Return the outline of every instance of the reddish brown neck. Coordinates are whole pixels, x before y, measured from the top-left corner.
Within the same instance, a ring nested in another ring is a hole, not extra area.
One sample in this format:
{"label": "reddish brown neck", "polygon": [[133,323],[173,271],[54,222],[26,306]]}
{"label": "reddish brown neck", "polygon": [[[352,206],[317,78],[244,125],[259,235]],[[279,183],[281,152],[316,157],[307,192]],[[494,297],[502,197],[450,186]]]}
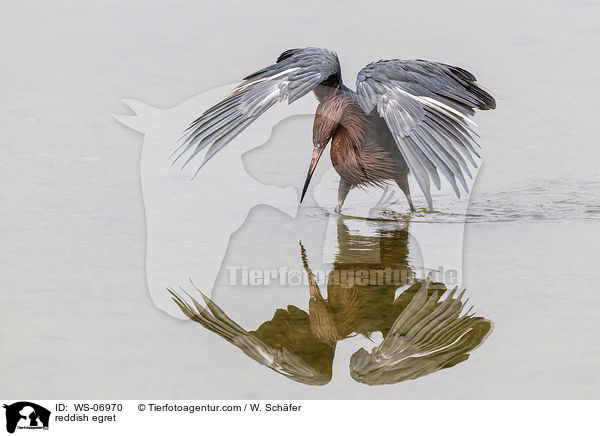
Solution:
{"label": "reddish brown neck", "polygon": [[366,116],[356,101],[344,96],[333,94],[332,96],[321,103],[317,109],[313,129],[313,142],[316,144],[326,144],[331,139],[336,138],[344,144],[358,148],[364,140],[369,124]]}
{"label": "reddish brown neck", "polygon": [[366,116],[358,104],[353,100],[345,98],[341,106],[341,114],[338,127],[333,136],[332,141],[332,148],[331,150],[332,156],[337,155],[337,161],[347,159],[360,161],[360,150],[367,134],[369,123]]}

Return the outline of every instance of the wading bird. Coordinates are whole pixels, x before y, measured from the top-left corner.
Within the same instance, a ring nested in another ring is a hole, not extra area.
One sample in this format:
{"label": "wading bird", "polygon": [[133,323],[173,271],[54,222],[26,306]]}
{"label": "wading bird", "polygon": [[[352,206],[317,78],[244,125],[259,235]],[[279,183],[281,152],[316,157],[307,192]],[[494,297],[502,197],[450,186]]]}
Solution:
{"label": "wading bird", "polygon": [[408,183],[408,173],[412,174],[426,198],[429,210],[433,210],[430,188],[431,182],[440,190],[440,172],[460,199],[459,183],[468,192],[465,176],[472,177],[467,161],[473,166],[477,166],[473,156],[480,157],[475,148],[477,144],[472,136],[474,123],[469,119],[476,109],[495,109],[495,99],[477,84],[475,76],[462,68],[441,63],[422,60],[383,60],[369,64],[358,73],[355,92],[342,84],[341,69],[336,53],[320,48],[288,49],[280,55],[276,63],[247,76],[228,96],[205,112],[190,125],[175,161],[191,151],[184,166],[203,150],[209,147],[200,169],[219,151],[275,103],[285,100],[291,103],[313,90],[319,102],[313,126],[313,154],[301,196],[302,202],[317,164],[327,145],[331,140],[331,160],[340,178],[336,211],[340,211],[350,189],[358,186],[381,185],[387,181],[395,181],[406,196],[410,209],[414,210]]}

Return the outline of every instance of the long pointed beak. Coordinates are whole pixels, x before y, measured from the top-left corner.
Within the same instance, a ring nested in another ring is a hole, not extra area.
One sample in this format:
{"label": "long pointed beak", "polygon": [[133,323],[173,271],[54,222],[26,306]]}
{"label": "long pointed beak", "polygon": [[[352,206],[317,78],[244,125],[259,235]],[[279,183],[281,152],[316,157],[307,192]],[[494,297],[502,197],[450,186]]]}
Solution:
{"label": "long pointed beak", "polygon": [[313,148],[313,153],[310,165],[308,172],[302,192],[300,203],[302,203],[309,185],[310,181],[315,170],[318,162],[326,146],[321,146]]}

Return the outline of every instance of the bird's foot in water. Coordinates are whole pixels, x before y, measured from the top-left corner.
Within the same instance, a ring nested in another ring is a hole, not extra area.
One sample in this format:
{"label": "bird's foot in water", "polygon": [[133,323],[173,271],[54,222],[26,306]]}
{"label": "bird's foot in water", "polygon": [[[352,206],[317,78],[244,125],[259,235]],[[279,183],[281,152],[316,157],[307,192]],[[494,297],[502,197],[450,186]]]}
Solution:
{"label": "bird's foot in water", "polygon": [[341,214],[342,205],[341,204],[337,204],[334,210],[335,213]]}

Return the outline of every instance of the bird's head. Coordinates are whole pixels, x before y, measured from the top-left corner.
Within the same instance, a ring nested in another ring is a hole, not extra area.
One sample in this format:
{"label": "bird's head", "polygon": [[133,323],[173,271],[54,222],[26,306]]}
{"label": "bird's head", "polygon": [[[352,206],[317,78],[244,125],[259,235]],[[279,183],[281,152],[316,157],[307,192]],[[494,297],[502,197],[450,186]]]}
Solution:
{"label": "bird's head", "polygon": [[308,188],[311,179],[320,158],[327,145],[332,138],[339,127],[339,123],[342,115],[342,108],[340,104],[335,103],[340,101],[335,97],[330,97],[320,103],[317,109],[313,125],[313,152],[308,172],[303,189],[300,202],[302,202]]}

